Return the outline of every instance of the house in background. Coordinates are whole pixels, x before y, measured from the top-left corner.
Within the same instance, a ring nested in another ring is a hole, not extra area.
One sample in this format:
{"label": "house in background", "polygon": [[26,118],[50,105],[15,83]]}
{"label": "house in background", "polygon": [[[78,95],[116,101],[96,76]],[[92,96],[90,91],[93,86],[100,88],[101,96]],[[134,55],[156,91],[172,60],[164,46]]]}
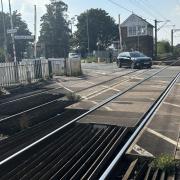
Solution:
{"label": "house in background", "polygon": [[124,52],[125,51],[130,51],[135,50],[140,51],[147,55],[148,56],[153,57],[153,25],[148,22],[144,19],[134,14],[131,14],[121,25],[122,44]]}

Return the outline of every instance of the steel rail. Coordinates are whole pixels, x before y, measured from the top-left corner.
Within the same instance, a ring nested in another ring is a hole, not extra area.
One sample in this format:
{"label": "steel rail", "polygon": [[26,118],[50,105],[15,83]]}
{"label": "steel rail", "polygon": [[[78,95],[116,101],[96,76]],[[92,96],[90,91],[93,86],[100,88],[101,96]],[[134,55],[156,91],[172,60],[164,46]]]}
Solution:
{"label": "steel rail", "polygon": [[160,96],[151,107],[144,116],[141,120],[141,122],[137,128],[122,148],[104,172],[99,179],[100,180],[105,180],[108,176],[117,163],[122,157],[127,150],[133,142],[137,136],[146,124],[155,114],[163,102],[164,100],[168,95],[171,91],[174,86],[179,78],[180,78],[180,71],[173,79],[162,93]]}
{"label": "steel rail", "polygon": [[[28,112],[38,109],[53,103],[58,101],[64,96],[60,97],[59,97],[55,99],[42,104],[36,106],[25,110],[15,114],[11,115],[7,117],[2,118],[0,119],[0,123],[4,121],[8,120],[19,115],[21,115]],[[95,93],[99,93],[97,92],[110,88],[108,89],[112,88],[112,87],[122,83],[129,80],[130,79],[126,79],[126,80],[123,81],[123,79],[121,82],[115,83],[109,86],[105,87],[105,88],[95,92]],[[119,76],[115,78],[109,79],[111,80],[106,80],[105,83],[127,75],[131,73],[135,72],[137,71],[133,71],[128,73],[127,73],[123,75]],[[46,91],[46,92],[55,90],[60,89],[64,89],[61,87],[53,89]],[[88,89],[92,87],[90,86],[89,88],[85,88],[82,90],[77,91],[74,93],[77,93],[83,91],[84,89]],[[145,72],[141,72],[141,73],[137,75],[133,75],[133,77],[135,77],[144,73]],[[93,87],[103,84],[105,82],[102,82],[97,85],[93,85]],[[92,94],[88,94],[90,95],[87,95],[87,97],[92,96]],[[39,93],[36,95],[41,94],[46,93],[44,92],[41,93]],[[31,95],[34,96],[35,96],[35,95]],[[1,103],[0,106],[2,105]]]}
{"label": "steel rail", "polygon": [[56,133],[72,124],[77,121],[88,115],[101,107],[118,97],[124,94],[130,90],[131,90],[144,82],[148,80],[154,76],[158,74],[164,70],[168,68],[169,67],[165,67],[156,72],[144,79],[132,86],[128,88],[122,92],[119,92],[108,98],[104,100],[95,106],[93,107],[88,111],[84,113],[78,117],[69,122],[58,128],[53,131],[45,136],[36,141],[22,149],[5,159],[0,162],[0,166],[7,162],[8,161],[14,158],[20,154],[24,152],[32,147],[33,147],[44,140],[48,138]]}
{"label": "steel rail", "polygon": [[12,100],[2,103],[0,103],[0,106],[2,106],[13,102],[20,101],[20,100],[35,96],[49,92],[55,90],[60,89],[64,89],[62,87],[58,87],[53,89],[47,90],[46,90],[39,92],[35,93],[25,96]]}
{"label": "steel rail", "polygon": [[[44,94],[48,92],[50,92],[54,90],[63,89],[63,87],[58,87],[53,89],[47,90],[46,90],[39,92],[35,93],[25,96],[12,100],[1,103],[0,102],[0,106],[1,106],[14,102],[22,100],[27,98],[32,97],[39,95]],[[134,70],[136,71],[133,71],[120,75],[116,77],[110,78],[112,79],[106,80],[101,82],[88,87],[82,89],[77,91],[76,93],[83,91],[89,88],[95,87],[107,82],[114,80],[119,78],[130,74],[138,71],[139,70]],[[76,84],[76,83],[73,84],[75,84],[77,85],[78,84],[80,84],[78,83]]]}

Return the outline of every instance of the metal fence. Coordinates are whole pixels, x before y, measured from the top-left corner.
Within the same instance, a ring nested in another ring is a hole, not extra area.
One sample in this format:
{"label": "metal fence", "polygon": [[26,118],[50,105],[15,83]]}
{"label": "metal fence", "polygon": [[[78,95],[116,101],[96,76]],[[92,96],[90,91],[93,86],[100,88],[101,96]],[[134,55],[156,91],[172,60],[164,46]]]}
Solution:
{"label": "metal fence", "polygon": [[27,59],[17,63],[12,62],[10,63],[0,63],[0,87],[4,87],[22,84],[25,84],[35,82],[40,80],[41,79],[45,79],[50,78],[54,75],[58,76],[63,75],[71,75],[69,76],[75,75],[79,75],[81,71],[81,65],[80,60],[69,60],[65,61],[65,59],[59,58],[60,59],[56,59],[50,58],[52,59],[42,59],[44,60],[36,59],[38,60]]}
{"label": "metal fence", "polygon": [[16,63],[10,62],[12,63],[0,63],[0,85],[1,87],[5,87],[14,85],[25,84],[35,82],[40,80],[41,79],[46,79],[50,77],[55,74],[60,75],[64,74],[64,70],[62,70],[62,62],[58,61],[40,60],[31,60],[29,61],[27,60],[22,62]]}

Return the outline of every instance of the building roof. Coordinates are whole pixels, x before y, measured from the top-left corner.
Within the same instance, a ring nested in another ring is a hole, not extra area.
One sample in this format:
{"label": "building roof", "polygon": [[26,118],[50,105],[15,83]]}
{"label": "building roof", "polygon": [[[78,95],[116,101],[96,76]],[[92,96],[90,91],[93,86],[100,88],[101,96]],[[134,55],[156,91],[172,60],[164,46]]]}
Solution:
{"label": "building roof", "polygon": [[152,27],[155,27],[150,23],[145,20],[147,19],[144,19],[141,17],[133,13],[121,24],[122,28],[124,26],[129,26],[127,25],[129,21],[133,22],[132,21],[135,23],[136,22],[132,20],[135,19],[144,23]]}

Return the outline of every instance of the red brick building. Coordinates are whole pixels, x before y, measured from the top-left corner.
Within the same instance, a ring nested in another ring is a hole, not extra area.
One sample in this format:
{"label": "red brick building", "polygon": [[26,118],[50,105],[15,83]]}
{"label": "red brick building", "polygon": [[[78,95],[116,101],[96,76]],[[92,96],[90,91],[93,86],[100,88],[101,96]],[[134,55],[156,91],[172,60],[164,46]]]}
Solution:
{"label": "red brick building", "polygon": [[122,42],[123,48],[124,51],[128,51],[135,50],[140,51],[147,55],[148,56],[153,57],[153,25],[149,23],[144,19],[134,14],[131,14],[121,25]]}

